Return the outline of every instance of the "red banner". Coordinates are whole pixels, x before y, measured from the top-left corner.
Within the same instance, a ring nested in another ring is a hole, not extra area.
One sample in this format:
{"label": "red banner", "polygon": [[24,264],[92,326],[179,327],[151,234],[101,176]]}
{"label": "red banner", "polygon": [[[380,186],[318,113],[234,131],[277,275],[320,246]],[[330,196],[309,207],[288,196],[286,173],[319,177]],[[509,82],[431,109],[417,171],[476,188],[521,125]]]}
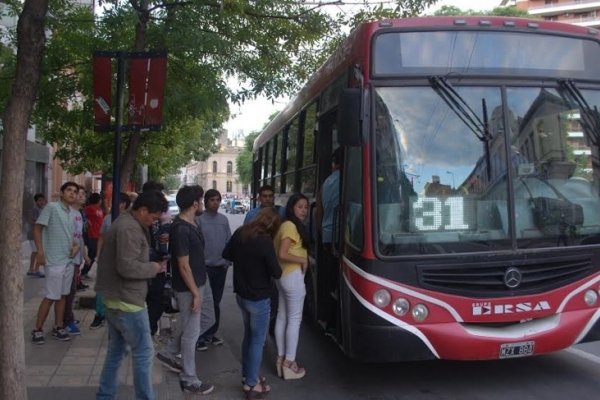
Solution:
{"label": "red banner", "polygon": [[141,128],[159,128],[162,123],[162,113],[164,102],[164,94],[166,74],[166,56],[143,58],[131,58],[129,68],[129,101],[128,108],[129,124]]}
{"label": "red banner", "polygon": [[106,127],[110,126],[112,113],[111,106],[112,69],[112,62],[111,57],[93,55],[93,91],[94,99],[93,103],[94,117],[94,124],[95,128]]}

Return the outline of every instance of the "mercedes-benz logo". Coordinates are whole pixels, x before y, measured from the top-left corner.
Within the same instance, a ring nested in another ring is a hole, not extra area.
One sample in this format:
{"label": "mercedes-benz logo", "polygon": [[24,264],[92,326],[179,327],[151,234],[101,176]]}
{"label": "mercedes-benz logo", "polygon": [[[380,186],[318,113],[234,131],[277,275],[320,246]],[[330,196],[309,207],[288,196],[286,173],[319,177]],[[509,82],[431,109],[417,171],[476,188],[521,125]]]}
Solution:
{"label": "mercedes-benz logo", "polygon": [[509,267],[506,271],[504,275],[504,283],[506,287],[510,289],[514,289],[516,288],[521,284],[522,280],[522,274],[519,269],[518,269],[514,267]]}

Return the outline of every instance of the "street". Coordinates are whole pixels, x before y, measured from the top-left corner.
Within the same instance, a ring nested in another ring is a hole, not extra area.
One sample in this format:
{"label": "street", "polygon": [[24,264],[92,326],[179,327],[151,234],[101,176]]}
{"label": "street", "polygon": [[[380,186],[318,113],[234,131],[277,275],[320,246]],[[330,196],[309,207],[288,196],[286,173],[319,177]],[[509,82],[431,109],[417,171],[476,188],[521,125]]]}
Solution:
{"label": "street", "polygon": [[[297,360],[307,371],[306,377],[296,381],[284,381],[276,377],[275,369],[276,347],[273,337],[267,338],[261,372],[267,379],[272,388],[269,399],[325,399],[340,400],[367,399],[372,400],[419,399],[566,399],[575,395],[578,400],[597,399],[600,392],[600,342],[588,343],[554,354],[529,358],[497,361],[464,362],[436,361],[384,364],[365,364],[354,362],[345,357],[334,343],[309,323],[304,323],[301,332]],[[209,346],[209,351],[197,353],[198,374],[201,378],[215,384],[215,391],[206,398],[224,400],[243,398],[240,381],[240,349],[243,332],[240,315],[232,289],[232,273],[229,271],[222,306],[221,326],[218,335],[226,341],[223,346]],[[39,296],[39,291],[32,287],[41,285],[42,279],[27,279],[25,299]],[[226,215],[233,230],[241,224],[245,215]],[[84,326],[82,336],[73,340],[80,341],[92,332]]]}

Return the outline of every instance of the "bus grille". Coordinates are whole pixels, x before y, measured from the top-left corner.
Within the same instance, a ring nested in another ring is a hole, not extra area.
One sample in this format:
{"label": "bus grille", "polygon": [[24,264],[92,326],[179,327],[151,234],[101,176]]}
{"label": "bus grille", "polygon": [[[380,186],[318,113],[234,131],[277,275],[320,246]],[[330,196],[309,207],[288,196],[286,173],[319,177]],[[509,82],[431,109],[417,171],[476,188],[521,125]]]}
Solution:
{"label": "bus grille", "polygon": [[[525,260],[505,262],[468,263],[436,265],[417,265],[421,287],[433,290],[460,295],[485,297],[506,296],[531,293],[546,290],[550,290],[581,279],[599,269],[593,267],[591,255],[581,256],[574,257],[565,257],[540,260]],[[511,289],[504,283],[505,272],[512,267],[516,268],[521,274],[521,283],[516,287]]]}

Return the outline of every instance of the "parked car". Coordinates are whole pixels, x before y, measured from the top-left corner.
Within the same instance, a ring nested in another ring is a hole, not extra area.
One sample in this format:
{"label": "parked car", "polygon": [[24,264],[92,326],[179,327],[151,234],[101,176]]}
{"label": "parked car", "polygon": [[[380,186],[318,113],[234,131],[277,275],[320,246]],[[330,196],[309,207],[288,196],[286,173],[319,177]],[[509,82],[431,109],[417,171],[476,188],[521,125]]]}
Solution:
{"label": "parked car", "polygon": [[250,200],[246,199],[242,200],[242,203],[244,207],[246,213],[247,212],[250,210],[251,203],[250,205]]}
{"label": "parked car", "polygon": [[225,211],[232,214],[236,214],[240,213],[245,214],[246,210],[241,200],[229,200],[225,208]]}
{"label": "parked car", "polygon": [[175,197],[167,196],[168,206],[168,211],[172,218],[179,214],[179,207],[178,207],[176,202]]}

